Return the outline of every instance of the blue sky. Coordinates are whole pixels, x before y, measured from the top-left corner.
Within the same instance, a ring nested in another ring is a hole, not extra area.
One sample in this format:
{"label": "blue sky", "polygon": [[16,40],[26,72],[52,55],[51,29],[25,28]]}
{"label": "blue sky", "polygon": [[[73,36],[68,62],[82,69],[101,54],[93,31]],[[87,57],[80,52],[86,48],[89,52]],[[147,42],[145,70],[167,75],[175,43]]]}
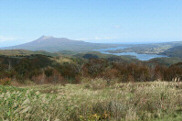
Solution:
{"label": "blue sky", "polygon": [[0,46],[9,46],[34,40],[43,35],[53,36],[58,37],[64,37],[72,39],[83,40],[93,42],[119,42],[123,43],[128,42],[149,42],[172,41],[178,41],[182,40],[182,0],[0,0]]}

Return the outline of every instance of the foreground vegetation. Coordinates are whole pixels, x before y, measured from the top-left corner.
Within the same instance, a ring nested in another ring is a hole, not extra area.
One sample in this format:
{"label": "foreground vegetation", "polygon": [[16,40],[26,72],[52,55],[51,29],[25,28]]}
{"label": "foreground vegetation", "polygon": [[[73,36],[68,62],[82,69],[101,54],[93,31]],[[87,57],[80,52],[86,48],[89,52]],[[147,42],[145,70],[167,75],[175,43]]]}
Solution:
{"label": "foreground vegetation", "polygon": [[[39,54],[22,54],[22,50],[17,52],[21,54],[9,55],[4,55],[0,56],[0,86],[0,99],[0,120],[22,121],[26,120],[37,121],[43,120],[44,121],[96,121],[102,120],[103,121],[151,121],[182,121],[182,115],[182,67],[181,58],[178,62],[167,59],[164,61],[160,60],[160,61],[154,59],[146,62],[144,62],[126,57],[113,56],[94,53],[89,53],[65,56],[66,55],[55,56],[51,56]],[[165,80],[168,82],[162,82],[158,80]]]}
{"label": "foreground vegetation", "polygon": [[109,83],[103,79],[94,79],[96,80],[83,79],[81,84],[52,85],[26,86],[22,87],[4,86],[0,86],[0,120],[13,120],[17,121],[30,120],[34,120],[41,121],[39,120],[52,121],[96,121],[100,120],[113,121],[182,121],[182,83],[166,82],[125,83]]}

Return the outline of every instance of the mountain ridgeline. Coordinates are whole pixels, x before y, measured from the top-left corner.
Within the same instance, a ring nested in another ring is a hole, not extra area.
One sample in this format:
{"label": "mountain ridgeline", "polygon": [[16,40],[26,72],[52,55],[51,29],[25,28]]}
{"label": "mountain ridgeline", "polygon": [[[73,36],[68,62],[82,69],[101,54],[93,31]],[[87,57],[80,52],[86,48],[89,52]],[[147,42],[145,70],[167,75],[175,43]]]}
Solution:
{"label": "mountain ridgeline", "polygon": [[38,50],[42,50],[50,52],[66,51],[71,51],[80,52],[91,51],[95,49],[105,48],[110,47],[114,47],[118,45],[103,44],[97,43],[92,43],[81,41],[76,40],[72,40],[65,38],[57,38],[50,36],[42,36],[36,40],[23,44],[15,46],[5,48],[8,49],[20,49],[36,51]]}

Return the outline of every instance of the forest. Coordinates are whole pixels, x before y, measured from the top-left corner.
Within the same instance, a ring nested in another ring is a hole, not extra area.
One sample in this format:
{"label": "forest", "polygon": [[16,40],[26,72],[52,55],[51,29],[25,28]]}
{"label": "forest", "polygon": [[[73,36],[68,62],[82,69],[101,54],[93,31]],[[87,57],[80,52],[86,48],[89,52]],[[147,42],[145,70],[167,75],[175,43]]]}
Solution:
{"label": "forest", "polygon": [[58,83],[80,83],[81,79],[86,78],[93,79],[100,78],[107,79],[108,83],[114,79],[118,80],[118,82],[148,82],[157,80],[166,81],[181,81],[182,69],[182,63],[180,62],[175,64],[167,65],[159,63],[156,60],[144,62],[136,60],[127,61],[119,57],[108,57],[104,58],[97,55],[91,54],[85,54],[82,56],[55,56],[57,57],[43,55],[39,54],[31,54],[33,55],[28,55],[6,56],[0,56],[0,83],[4,85],[9,84],[12,82],[23,83],[27,80],[33,82],[37,84]]}

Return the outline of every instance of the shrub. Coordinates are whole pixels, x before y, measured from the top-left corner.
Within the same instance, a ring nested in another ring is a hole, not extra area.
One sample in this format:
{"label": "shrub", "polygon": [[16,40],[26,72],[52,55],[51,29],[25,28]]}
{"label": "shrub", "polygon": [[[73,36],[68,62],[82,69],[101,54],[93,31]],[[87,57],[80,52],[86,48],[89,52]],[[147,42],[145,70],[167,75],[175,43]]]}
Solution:
{"label": "shrub", "polygon": [[85,75],[89,77],[95,78],[101,76],[102,74],[102,73],[107,69],[105,68],[109,66],[107,61],[102,59],[90,59],[88,63],[87,63],[83,66],[82,70],[84,74]]}
{"label": "shrub", "polygon": [[49,77],[53,75],[53,71],[55,71],[51,68],[49,68],[45,70],[45,74],[48,78]]}
{"label": "shrub", "polygon": [[54,69],[47,69],[49,70],[41,73],[41,74],[33,76],[32,79],[32,81],[38,84],[45,84],[50,83],[54,84],[59,83],[65,84],[66,83],[63,76],[56,70]]}
{"label": "shrub", "polygon": [[0,84],[3,85],[11,85],[11,79],[9,78],[2,78],[4,79],[0,79]]}
{"label": "shrub", "polygon": [[75,80],[76,78],[79,74],[79,66],[75,64],[69,63],[65,62],[67,63],[62,63],[62,64],[56,67],[56,68],[63,77],[69,80]]}

